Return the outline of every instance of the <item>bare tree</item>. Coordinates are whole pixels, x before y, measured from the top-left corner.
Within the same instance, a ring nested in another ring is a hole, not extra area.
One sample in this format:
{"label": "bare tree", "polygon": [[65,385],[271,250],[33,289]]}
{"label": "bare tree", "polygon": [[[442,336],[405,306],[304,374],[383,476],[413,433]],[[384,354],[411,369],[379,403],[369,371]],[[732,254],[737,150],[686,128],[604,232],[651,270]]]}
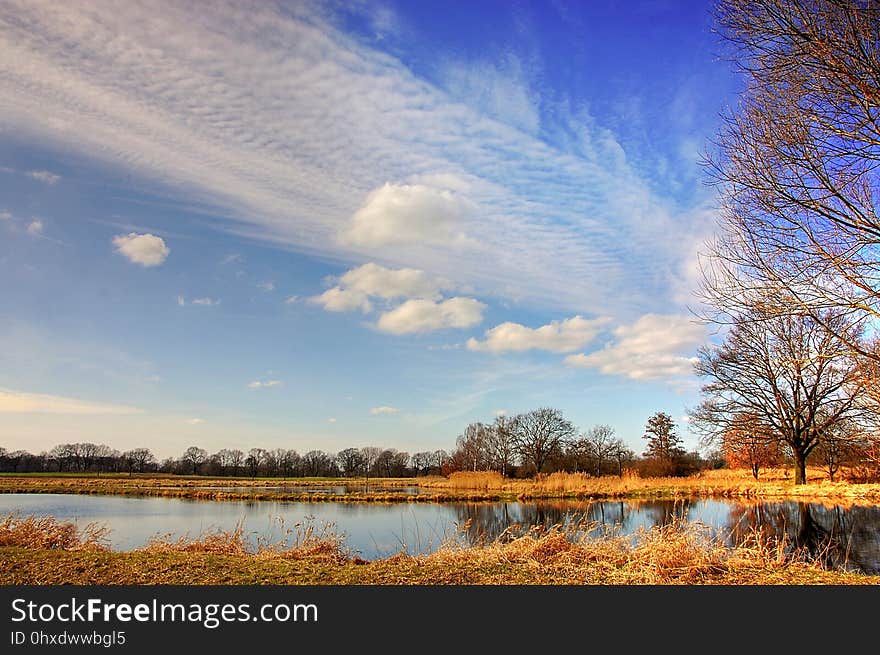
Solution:
{"label": "bare tree", "polygon": [[485,436],[485,447],[491,467],[500,471],[503,476],[508,476],[516,454],[516,446],[514,438],[515,432],[515,418],[504,415],[498,415]]}
{"label": "bare tree", "polygon": [[382,449],[374,446],[361,447],[361,451],[364,461],[364,469],[365,475],[368,479],[373,472],[380,454],[382,453]]}
{"label": "bare tree", "polygon": [[155,457],[149,449],[145,448],[137,448],[124,452],[122,457],[130,473],[135,472],[142,473],[146,471],[148,466],[156,463]]}
{"label": "bare tree", "polygon": [[614,429],[608,425],[596,425],[589,429],[583,436],[583,440],[588,451],[593,467],[593,474],[598,477],[602,474],[603,465],[606,461],[610,461],[614,456],[618,447]]}
{"label": "bare tree", "polygon": [[[878,168],[880,157],[880,3],[855,0],[719,0],[716,13],[721,34],[734,47],[733,58],[746,80],[745,91],[718,136],[718,150],[706,163],[721,193],[722,224],[720,234],[711,244],[704,269],[703,298],[712,309],[706,313],[711,320],[730,323],[764,297],[768,290],[787,299],[771,308],[777,312],[806,313],[860,355],[880,363],[880,350],[852,337],[849,325],[880,317],[880,217],[877,210]],[[825,321],[831,315],[845,320]]]}
{"label": "bare tree", "polygon": [[[716,348],[705,347],[699,351],[696,373],[708,381],[702,388],[705,399],[691,414],[691,427],[702,433],[704,444],[711,444],[733,428],[744,413],[753,416],[769,427],[769,434],[792,452],[795,462],[795,484],[806,483],[806,458],[837,425],[844,421],[860,421],[869,417],[868,407],[864,403],[864,383],[854,364],[851,351],[808,315],[777,314],[771,310],[756,309],[736,321],[722,344]],[[834,317],[826,317],[822,322],[843,329]]]}
{"label": "bare tree", "polygon": [[361,450],[354,448],[348,448],[341,451],[337,454],[337,461],[342,472],[347,477],[352,477],[358,475],[364,470],[365,458]]}
{"label": "bare tree", "polygon": [[561,456],[566,446],[576,436],[576,427],[566,419],[558,409],[544,407],[517,415],[514,420],[514,441],[519,455],[525,463],[531,464],[534,468],[536,473],[541,473],[548,462],[557,457]]}
{"label": "bare tree", "polygon": [[462,467],[474,471],[488,469],[490,464],[488,450],[488,446],[492,430],[489,426],[481,422],[476,422],[468,425],[456,441],[456,452],[453,457],[462,461]]}
{"label": "bare tree", "polygon": [[182,461],[189,469],[193,475],[197,474],[201,465],[207,461],[208,454],[207,451],[196,446],[190,446],[184,453],[182,457]]}

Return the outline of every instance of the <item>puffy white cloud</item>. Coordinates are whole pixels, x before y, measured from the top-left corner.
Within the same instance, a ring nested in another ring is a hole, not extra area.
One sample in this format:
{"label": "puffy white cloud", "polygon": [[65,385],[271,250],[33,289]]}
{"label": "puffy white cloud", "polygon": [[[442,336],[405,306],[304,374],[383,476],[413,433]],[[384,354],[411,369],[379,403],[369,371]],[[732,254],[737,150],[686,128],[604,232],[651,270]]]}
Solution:
{"label": "puffy white cloud", "polygon": [[358,291],[371,296],[376,296],[384,299],[403,298],[437,298],[443,290],[452,289],[453,285],[447,280],[429,276],[423,271],[411,268],[390,269],[374,263],[368,263],[346,272],[340,279],[340,287]]}
{"label": "puffy white cloud", "polygon": [[147,267],[151,267],[161,265],[169,255],[170,251],[162,238],[149,234],[138,234],[133,232],[126,235],[118,235],[113,238],[113,243],[118,251],[132,262]]}
{"label": "puffy white cloud", "polygon": [[34,236],[38,236],[42,234],[44,229],[44,224],[42,220],[38,219],[34,219],[26,226],[26,231],[30,234]]}
{"label": "puffy white cloud", "polygon": [[447,280],[430,276],[423,271],[411,268],[390,269],[374,263],[368,263],[345,272],[338,280],[338,284],[317,296],[310,298],[310,302],[322,305],[327,311],[346,311],[359,310],[366,313],[373,309],[371,298],[390,300],[401,298],[418,298],[435,299],[440,297],[442,291],[452,289],[453,285]]}
{"label": "puffy white cloud", "polygon": [[371,408],[370,413],[373,415],[385,415],[396,414],[400,411],[398,408],[387,406],[380,406]]}
{"label": "puffy white cloud", "polygon": [[30,171],[26,174],[32,178],[50,185],[54,185],[60,180],[60,176],[44,170],[36,170],[34,171]]}
{"label": "puffy white cloud", "polygon": [[481,323],[486,305],[472,298],[454,297],[441,302],[424,299],[412,299],[381,315],[377,323],[377,328],[382,331],[398,335],[431,331],[446,328],[466,328]]}
{"label": "puffy white cloud", "polygon": [[646,314],[631,325],[618,327],[614,330],[615,340],[600,350],[589,354],[570,355],[564,360],[568,366],[595,368],[605,374],[623,375],[632,379],[643,380],[681,377],[691,374],[696,359],[693,355],[697,348],[705,342],[707,337],[705,329],[687,316]]}
{"label": "puffy white cloud", "polygon": [[435,243],[451,245],[468,243],[468,239],[460,230],[461,223],[474,209],[473,204],[451,190],[419,184],[385,184],[369,193],[364,203],[353,215],[350,224],[339,236],[343,243],[360,246],[374,247],[412,243]]}
{"label": "puffy white cloud", "polygon": [[90,402],[74,398],[42,394],[15,391],[6,389],[0,389],[0,413],[29,413],[52,414],[91,415],[123,415],[141,413],[141,409],[129,406],[112,404]]}
{"label": "puffy white cloud", "polygon": [[365,293],[354,290],[345,289],[338,287],[334,287],[327,290],[320,295],[309,298],[310,303],[321,305],[326,311],[342,312],[355,310],[359,310],[366,313],[372,310],[372,305]]}
{"label": "puffy white cloud", "polygon": [[268,380],[264,381],[257,380],[253,381],[246,386],[253,389],[268,388],[279,386],[283,384],[281,380],[273,379]]}
{"label": "puffy white cloud", "polygon": [[605,318],[589,319],[577,315],[571,318],[560,321],[555,321],[537,328],[530,328],[517,323],[507,322],[500,324],[486,332],[486,339],[482,341],[472,338],[467,341],[467,346],[470,350],[495,352],[522,351],[533,349],[545,350],[553,352],[571,352],[583,347],[595,338],[603,326],[607,324],[609,319]]}

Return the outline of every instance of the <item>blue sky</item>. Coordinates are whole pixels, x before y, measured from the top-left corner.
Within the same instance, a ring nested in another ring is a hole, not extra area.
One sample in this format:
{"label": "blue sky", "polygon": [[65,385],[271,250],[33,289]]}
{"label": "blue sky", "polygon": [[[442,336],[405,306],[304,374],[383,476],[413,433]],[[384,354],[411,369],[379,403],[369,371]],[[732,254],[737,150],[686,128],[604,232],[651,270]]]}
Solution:
{"label": "blue sky", "polygon": [[639,453],[646,419],[657,410],[675,416],[688,446],[695,446],[682,417],[698,400],[699,382],[690,371],[693,355],[711,335],[691,318],[701,244],[714,230],[714,197],[698,162],[738,84],[712,30],[708,2],[362,2],[228,3],[122,2],[61,3],[11,0],[0,7],[0,371],[0,446],[39,451],[65,441],[100,441],[120,449],[148,446],[160,457],[180,454],[187,446],[327,450],[376,445],[410,451],[450,449],[466,424],[550,404],[583,429],[606,422]]}

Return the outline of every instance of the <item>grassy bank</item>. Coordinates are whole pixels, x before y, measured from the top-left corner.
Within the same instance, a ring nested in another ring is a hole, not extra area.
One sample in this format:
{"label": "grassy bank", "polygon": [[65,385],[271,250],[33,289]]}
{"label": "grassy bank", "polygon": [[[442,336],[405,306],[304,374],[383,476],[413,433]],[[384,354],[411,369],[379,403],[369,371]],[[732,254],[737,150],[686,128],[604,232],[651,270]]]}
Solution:
{"label": "grassy bank", "polygon": [[465,547],[449,544],[426,556],[399,555],[368,562],[353,556],[333,531],[301,528],[281,543],[248,546],[241,532],[209,534],[198,539],[156,540],[141,550],[112,553],[102,542],[107,535],[94,526],[79,532],[73,526],[50,519],[7,517],[0,525],[0,584],[9,585],[153,585],[157,584],[410,585],[430,584],[551,585],[575,584],[606,585],[872,585],[880,583],[880,577],[828,570],[796,551],[791,552],[782,544],[756,539],[736,549],[724,545],[699,525],[676,524],[641,531],[634,540],[611,536],[590,540],[578,540],[558,528],[499,540],[483,546]]}
{"label": "grassy bank", "polygon": [[[495,472],[459,472],[446,477],[355,479],[206,478],[192,476],[56,475],[46,474],[0,475],[0,493],[61,493],[156,496],[212,500],[261,500],[326,502],[429,502],[563,499],[597,499],[715,497],[758,499],[832,500],[839,502],[880,503],[880,484],[855,483],[843,481],[830,482],[820,470],[810,470],[806,485],[795,485],[790,471],[783,469],[763,471],[759,480],[754,480],[748,472],[741,470],[711,470],[691,477],[643,478],[633,475],[593,477],[583,473],[556,473],[532,479],[508,479]],[[349,485],[355,489],[343,494],[321,491],[322,486]],[[400,487],[419,486],[420,494],[403,493]],[[368,490],[357,490],[368,485]]]}

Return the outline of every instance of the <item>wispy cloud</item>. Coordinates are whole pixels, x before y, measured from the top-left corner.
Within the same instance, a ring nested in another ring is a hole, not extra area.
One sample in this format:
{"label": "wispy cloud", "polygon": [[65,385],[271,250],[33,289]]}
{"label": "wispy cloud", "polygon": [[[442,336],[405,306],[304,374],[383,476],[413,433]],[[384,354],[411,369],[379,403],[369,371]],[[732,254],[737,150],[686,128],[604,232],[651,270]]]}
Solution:
{"label": "wispy cloud", "polygon": [[200,425],[206,422],[205,421],[205,420],[201,418],[196,417],[185,420],[187,421],[185,422],[190,425]]}
{"label": "wispy cloud", "polygon": [[208,297],[199,297],[201,298],[196,298],[191,301],[191,304],[195,305],[206,306],[215,306],[220,304],[220,300]]}
{"label": "wispy cloud", "polygon": [[379,406],[371,408],[370,413],[375,416],[378,415],[390,415],[399,413],[400,410],[397,408],[389,406]]}
{"label": "wispy cloud", "polygon": [[249,388],[256,389],[270,388],[279,386],[284,383],[280,380],[275,379],[265,380],[266,381],[256,380],[251,382],[247,385]]}
{"label": "wispy cloud", "polygon": [[257,287],[266,292],[271,292],[275,290],[275,286],[274,282],[270,281],[266,281],[257,284]]}
{"label": "wispy cloud", "polygon": [[43,221],[39,219],[33,219],[27,224],[26,230],[29,234],[33,236],[37,236],[42,235],[45,227]]}
{"label": "wispy cloud", "polygon": [[51,185],[55,184],[62,178],[58,175],[44,170],[27,171],[27,176],[44,183]]}
{"label": "wispy cloud", "polygon": [[0,389],[0,413],[68,414],[79,415],[123,415],[140,413],[144,410],[130,406],[87,401],[76,398],[25,392],[6,389]]}
{"label": "wispy cloud", "polygon": [[[131,1],[122,12],[108,0],[80,4],[32,0],[11,0],[0,5],[0,104],[6,125],[123,166],[145,177],[187,189],[186,201],[208,202],[232,220],[216,224],[220,228],[352,262],[370,258],[390,266],[411,267],[474,286],[477,292],[582,311],[597,307],[612,314],[663,302],[669,294],[667,270],[677,270],[684,255],[677,236],[691,228],[670,201],[653,193],[630,165],[614,135],[582,116],[569,126],[572,148],[560,149],[534,136],[533,92],[520,93],[520,80],[493,80],[485,106],[460,102],[486,75],[480,65],[462,74],[450,73],[447,89],[428,84],[396,59],[343,34],[308,3],[296,3],[282,11],[271,4],[216,3],[208,13],[189,3]],[[413,178],[445,175],[466,182],[467,189],[450,189]],[[406,237],[430,236],[399,248],[387,226],[401,226]],[[517,99],[514,115],[486,109],[504,97]],[[437,231],[413,210],[425,206],[438,218]],[[458,235],[466,235],[471,248],[455,248]],[[572,284],[572,280],[601,280],[602,284]]]}

